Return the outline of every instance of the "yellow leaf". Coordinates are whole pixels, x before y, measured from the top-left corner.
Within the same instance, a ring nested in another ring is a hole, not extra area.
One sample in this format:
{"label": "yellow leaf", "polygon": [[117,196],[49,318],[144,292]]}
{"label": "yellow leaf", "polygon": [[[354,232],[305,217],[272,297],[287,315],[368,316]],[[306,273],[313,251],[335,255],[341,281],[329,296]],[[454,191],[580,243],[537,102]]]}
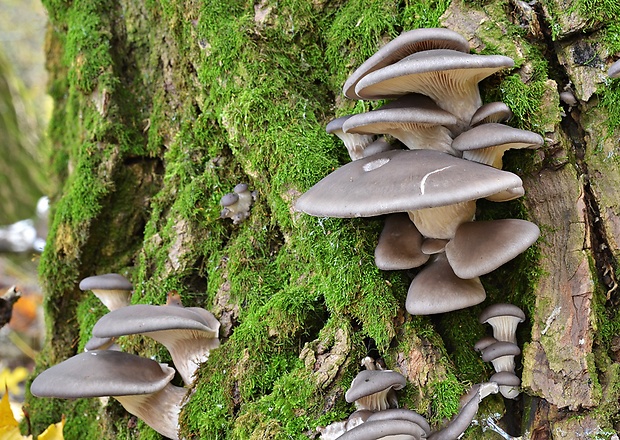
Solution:
{"label": "yellow leaf", "polygon": [[38,440],[64,440],[63,431],[65,420],[64,415],[62,420],[55,424],[50,425],[44,432],[37,437]]}
{"label": "yellow leaf", "polygon": [[24,440],[28,438],[22,436],[19,430],[19,428],[15,427],[0,427],[0,440]]}
{"label": "yellow leaf", "polygon": [[[0,401],[0,429],[18,427],[18,423],[15,419],[14,415],[11,409],[9,399],[8,392],[8,388],[5,384],[5,393]],[[0,440],[4,440],[3,436],[0,436]]]}
{"label": "yellow leaf", "polygon": [[8,387],[9,391],[15,395],[21,393],[18,385],[22,382],[27,378],[29,373],[27,369],[23,367],[18,367],[12,370],[5,369],[0,372],[0,383],[4,383]]}

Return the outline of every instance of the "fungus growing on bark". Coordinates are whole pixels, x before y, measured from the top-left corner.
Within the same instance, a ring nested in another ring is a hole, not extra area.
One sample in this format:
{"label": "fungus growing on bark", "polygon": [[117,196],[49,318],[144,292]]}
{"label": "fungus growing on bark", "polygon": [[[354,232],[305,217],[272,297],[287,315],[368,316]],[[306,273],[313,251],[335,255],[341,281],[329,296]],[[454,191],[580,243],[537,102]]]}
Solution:
{"label": "fungus growing on bark", "polygon": [[370,73],[359,81],[355,89],[357,95],[364,99],[390,99],[410,93],[421,93],[433,99],[438,106],[456,116],[459,120],[460,129],[464,130],[468,127],[473,115],[482,104],[478,84],[481,80],[504,68],[513,67],[514,62],[511,58],[500,55],[477,55],[446,49],[437,49],[414,53],[397,62]]}
{"label": "fungus growing on bark", "polygon": [[532,132],[511,127],[506,125],[495,123],[482,124],[462,133],[453,140],[452,147],[457,151],[462,152],[463,158],[469,160],[488,165],[501,169],[503,162],[503,153],[509,149],[538,148],[544,143],[542,136]]}
{"label": "fungus growing on bark", "polygon": [[346,81],[343,87],[343,94],[350,99],[361,99],[356,93],[355,88],[360,79],[372,72],[386,66],[394,63],[416,52],[434,49],[450,49],[463,52],[470,52],[469,42],[463,36],[456,32],[445,28],[420,28],[401,33],[399,36],[387,43],[355,70]]}
{"label": "fungus growing on bark", "polygon": [[348,133],[343,130],[343,124],[354,115],[349,115],[347,116],[339,117],[329,122],[326,127],[326,132],[338,136],[343,142],[349,154],[350,158],[354,161],[365,157],[364,151],[366,147],[373,143],[376,137],[372,134],[368,135],[369,134]]}
{"label": "fungus growing on bark", "polygon": [[469,125],[472,127],[482,124],[489,123],[498,123],[507,121],[511,118],[513,114],[509,107],[504,102],[492,102],[483,105],[476,110],[471,119]]}
{"label": "fungus growing on bark", "polygon": [[96,297],[111,311],[130,305],[131,293],[133,286],[124,276],[116,273],[109,273],[85,278],[79,283],[79,287],[82,291],[91,290]]}
{"label": "fungus growing on bark", "polygon": [[497,372],[490,377],[489,381],[497,383],[499,387],[499,391],[502,395],[508,399],[516,399],[520,393],[519,388],[521,384],[521,380],[513,372],[505,371]]}
{"label": "fungus growing on bark", "polygon": [[421,428],[421,431],[416,432],[421,434],[422,438],[425,438],[429,436],[431,432],[430,426],[424,417],[416,412],[405,408],[398,408],[394,409],[389,409],[371,414],[366,420],[370,422],[383,420],[387,421],[392,420],[406,420],[412,422]]}
{"label": "fungus growing on bark", "polygon": [[485,362],[491,362],[493,365],[496,372],[508,371],[514,373],[515,371],[515,356],[519,355],[521,352],[519,348],[516,344],[502,341],[495,342],[482,350],[482,360]]}
{"label": "fungus growing on bark", "polygon": [[519,323],[525,321],[525,313],[517,306],[512,304],[498,303],[490,306],[483,310],[479,316],[479,322],[482,324],[489,324],[493,329],[494,338],[500,341],[509,342],[513,344],[517,344],[516,335],[516,330]]}
{"label": "fungus growing on bark", "polygon": [[387,134],[397,139],[410,149],[430,149],[440,151],[457,156],[462,155],[451,148],[452,140],[451,131],[446,127],[456,125],[458,121],[455,116],[439,108],[429,97],[418,94],[410,94],[400,98],[375,110],[350,116],[342,125],[342,130],[348,134]]}
{"label": "fungus growing on bark", "polygon": [[620,60],[618,60],[612,64],[609,68],[607,72],[608,76],[611,78],[616,78],[620,77]]}
{"label": "fungus growing on bark", "polygon": [[406,378],[399,373],[391,370],[376,369],[375,364],[370,358],[365,358],[363,363],[368,369],[361,371],[353,380],[349,389],[345,394],[345,400],[350,403],[355,402],[357,410],[366,409],[372,411],[379,411],[397,407],[398,403],[394,391],[402,389],[406,384]]}
{"label": "fungus growing on bark", "polygon": [[455,274],[461,278],[469,279],[489,273],[519,255],[532,245],[538,238],[540,234],[539,228],[533,223],[518,219],[498,219],[500,220],[466,222],[459,225],[452,240],[445,247],[446,256]]}
{"label": "fungus growing on bark", "polygon": [[220,201],[220,204],[223,208],[220,214],[220,218],[229,218],[233,220],[233,224],[239,224],[248,218],[250,213],[250,208],[256,197],[256,193],[249,191],[247,184],[242,183],[235,186],[233,193],[228,193],[223,196]]}
{"label": "fungus growing on bark", "polygon": [[162,435],[175,440],[178,440],[178,418],[183,400],[187,390],[170,384],[175,372],[172,368],[149,359],[118,351],[103,350],[81,353],[50,368],[38,375],[32,383],[30,390],[33,395],[39,397],[52,397],[70,399],[78,398],[112,396],[130,413],[138,417]]}
{"label": "fungus growing on bark", "polygon": [[208,359],[210,351],[219,347],[218,333],[220,324],[210,312],[201,308],[172,306],[160,306],[139,304],[125,307],[105,315],[93,326],[93,335],[102,338],[136,334],[148,336],[165,346],[170,353],[176,369],[186,384],[191,384],[193,376],[199,365]]}
{"label": "fungus growing on bark", "polygon": [[417,229],[406,213],[395,213],[387,216],[375,250],[375,264],[379,269],[386,270],[398,270],[418,267],[427,262],[429,256],[422,253],[421,248],[423,237]]}

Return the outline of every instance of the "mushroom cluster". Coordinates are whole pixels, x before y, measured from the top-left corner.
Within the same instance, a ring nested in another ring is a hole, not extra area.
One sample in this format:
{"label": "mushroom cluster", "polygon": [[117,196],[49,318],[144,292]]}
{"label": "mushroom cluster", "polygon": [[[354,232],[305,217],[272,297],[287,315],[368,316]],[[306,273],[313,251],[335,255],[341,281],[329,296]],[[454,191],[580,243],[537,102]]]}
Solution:
{"label": "mushroom cluster", "polygon": [[515,359],[521,352],[517,344],[516,331],[518,324],[525,321],[525,314],[520,308],[512,304],[499,303],[490,306],[483,310],[479,316],[479,323],[488,324],[493,328],[493,336],[484,337],[476,343],[474,349],[479,352],[484,362],[491,362],[496,372],[490,380],[498,383],[500,394],[509,399],[516,399],[519,395],[520,379],[515,373]]}
{"label": "mushroom cluster", "polygon": [[384,369],[371,358],[366,356],[361,363],[366,368],[355,377],[345,395],[346,402],[355,403],[356,409],[346,421],[337,422],[321,430],[321,440],[372,440],[393,439],[420,440],[424,439],[443,440],[453,440],[459,437],[468,427],[477,413],[480,403],[484,397],[498,392],[500,385],[494,381],[475,385],[463,398],[463,403],[457,415],[444,427],[433,433],[426,418],[414,411],[404,408],[399,408],[395,392],[406,386],[406,379],[399,372]]}
{"label": "mushroom cluster", "polygon": [[396,99],[377,109],[364,113],[337,118],[327,125],[327,132],[335,134],[344,141],[352,161],[331,173],[302,195],[294,205],[297,210],[314,216],[347,218],[386,215],[385,224],[375,250],[375,264],[382,270],[410,269],[425,265],[410,284],[405,306],[410,315],[423,315],[447,312],[479,304],[487,297],[479,278],[519,255],[536,241],[540,233],[536,225],[525,220],[509,219],[476,222],[476,200],[483,198],[495,202],[512,200],[525,194],[519,176],[501,169],[503,153],[508,149],[537,148],[544,143],[539,134],[503,125],[513,115],[505,103],[497,102],[482,104],[477,83],[500,70],[513,67],[513,60],[505,56],[469,54],[469,41],[447,28],[409,30],[388,43],[361,65],[345,82],[343,93],[350,99]]}
{"label": "mushroom cluster", "polygon": [[220,200],[220,204],[223,208],[220,214],[220,218],[229,218],[233,220],[233,224],[239,224],[248,218],[250,213],[250,208],[253,202],[256,198],[256,191],[250,191],[248,185],[244,183],[240,183],[234,187],[233,192],[225,194]]}
{"label": "mushroom cluster", "polygon": [[[118,305],[116,300],[111,308],[108,297],[96,292],[100,289],[111,291],[124,289],[125,293],[121,297],[126,298],[132,287],[128,280],[116,274],[108,274],[104,276],[85,278],[80,284],[81,290],[92,290],[111,311],[100,319],[93,328],[93,337],[86,346],[87,351],[70,358],[46,370],[37,376],[31,385],[32,395],[40,397],[73,398],[113,396],[130,413],[137,416],[159,433],[173,440],[178,440],[178,417],[187,392],[187,388],[175,386],[170,383],[177,371],[186,385],[191,385],[194,374],[199,365],[207,360],[211,351],[219,346],[219,322],[211,312],[199,307],[184,307],[178,295],[171,292],[165,305]],[[118,336],[138,334],[150,337],[165,346],[170,353],[175,368],[135,355],[123,352],[113,343]]]}

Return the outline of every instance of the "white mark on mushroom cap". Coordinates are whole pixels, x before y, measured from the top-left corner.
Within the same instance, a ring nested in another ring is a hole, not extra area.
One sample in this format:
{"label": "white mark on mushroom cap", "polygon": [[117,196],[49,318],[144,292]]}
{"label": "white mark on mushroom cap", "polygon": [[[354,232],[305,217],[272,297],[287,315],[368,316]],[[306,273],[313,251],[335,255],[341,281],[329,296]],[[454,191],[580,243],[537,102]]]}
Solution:
{"label": "white mark on mushroom cap", "polygon": [[379,168],[383,166],[389,162],[391,160],[388,158],[378,158],[363,165],[363,167],[362,167],[365,172],[369,172]]}
{"label": "white mark on mushroom cap", "polygon": [[451,167],[452,166],[448,166],[444,167],[428,173],[421,179],[420,188],[422,196],[425,192],[425,187],[426,181],[430,175],[443,171]]}

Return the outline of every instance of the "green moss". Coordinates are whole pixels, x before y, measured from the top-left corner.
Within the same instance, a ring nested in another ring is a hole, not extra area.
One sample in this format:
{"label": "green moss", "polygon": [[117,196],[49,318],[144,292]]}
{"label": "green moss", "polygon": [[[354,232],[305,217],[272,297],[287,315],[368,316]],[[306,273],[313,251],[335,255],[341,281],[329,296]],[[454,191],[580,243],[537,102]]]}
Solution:
{"label": "green moss", "polygon": [[594,22],[608,22],[616,21],[618,16],[620,13],[620,4],[613,0],[577,0],[577,7],[581,15]]}

